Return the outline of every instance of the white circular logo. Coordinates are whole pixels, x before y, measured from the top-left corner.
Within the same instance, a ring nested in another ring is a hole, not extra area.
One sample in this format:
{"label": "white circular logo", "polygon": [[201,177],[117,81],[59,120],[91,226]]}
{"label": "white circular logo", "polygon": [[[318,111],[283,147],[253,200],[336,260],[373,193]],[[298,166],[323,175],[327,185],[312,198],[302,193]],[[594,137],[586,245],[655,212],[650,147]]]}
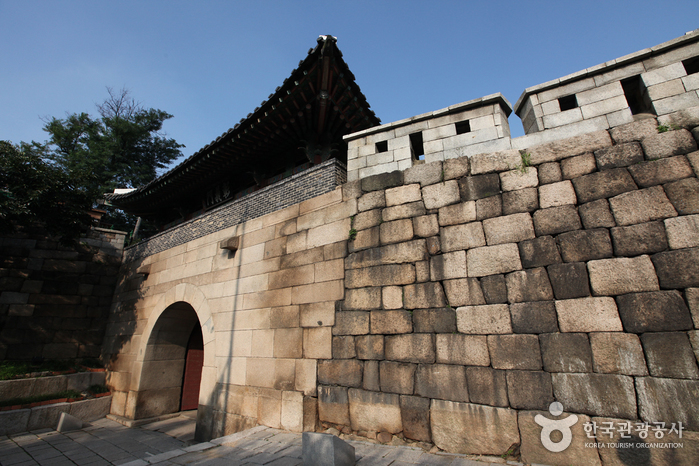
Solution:
{"label": "white circular logo", "polygon": [[[558,420],[550,419],[538,413],[534,419],[538,425],[542,426],[541,439],[542,445],[548,450],[555,453],[563,451],[569,447],[572,441],[572,433],[570,428],[577,423],[578,419],[577,415],[572,414],[566,418]],[[549,407],[549,412],[554,416],[560,416],[563,412],[563,405],[559,402],[552,402]],[[560,431],[562,435],[562,439],[558,442],[553,442],[550,437],[554,431]]]}

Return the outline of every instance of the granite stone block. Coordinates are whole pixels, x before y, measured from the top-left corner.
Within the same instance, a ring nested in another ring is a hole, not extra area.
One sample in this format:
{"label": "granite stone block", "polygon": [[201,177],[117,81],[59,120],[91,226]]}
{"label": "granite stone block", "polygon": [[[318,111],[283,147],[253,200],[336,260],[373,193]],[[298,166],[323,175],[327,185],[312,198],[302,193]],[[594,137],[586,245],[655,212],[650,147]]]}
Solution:
{"label": "granite stone block", "polygon": [[570,299],[590,296],[589,280],[586,265],[582,261],[562,264],[552,264],[547,267],[549,277],[553,290],[555,298],[559,300]]}
{"label": "granite stone block", "polygon": [[583,333],[548,333],[539,335],[544,370],[548,372],[561,372],[584,373],[593,371],[592,354],[589,340],[587,334]]}

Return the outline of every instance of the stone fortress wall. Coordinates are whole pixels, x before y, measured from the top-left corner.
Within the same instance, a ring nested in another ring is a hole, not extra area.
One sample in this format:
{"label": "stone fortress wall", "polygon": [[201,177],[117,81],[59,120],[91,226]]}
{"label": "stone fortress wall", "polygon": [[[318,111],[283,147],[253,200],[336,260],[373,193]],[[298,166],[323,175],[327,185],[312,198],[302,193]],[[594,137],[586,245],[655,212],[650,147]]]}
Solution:
{"label": "stone fortress wall", "polygon": [[[696,452],[699,428],[699,179],[699,110],[692,58],[698,56],[699,31],[637,55],[638,61],[622,59],[525,92],[515,111],[536,116],[525,136],[510,140],[506,117],[511,106],[499,94],[348,136],[348,183],[325,194],[152,254],[132,259],[122,266],[103,353],[109,361],[114,415],[134,420],[177,410],[187,338],[198,322],[202,329],[205,355],[196,432],[199,439],[221,436],[257,424],[298,431],[334,426],[373,438],[380,431],[435,445],[447,451],[499,455],[519,444],[524,461],[552,464],[616,464],[616,450],[585,447],[584,422],[683,422],[685,450],[645,450],[655,462]],[[568,88],[610,72],[620,84],[641,63],[640,79],[645,85],[657,116],[617,109],[609,79],[590,89]],[[578,417],[571,446],[560,454],[543,448],[535,415],[556,418],[546,410],[554,399]],[[544,100],[558,90],[567,98],[574,91],[577,106],[564,111],[572,100]],[[650,92],[661,78],[675,91]],[[549,113],[580,113],[581,117],[545,118]]]}

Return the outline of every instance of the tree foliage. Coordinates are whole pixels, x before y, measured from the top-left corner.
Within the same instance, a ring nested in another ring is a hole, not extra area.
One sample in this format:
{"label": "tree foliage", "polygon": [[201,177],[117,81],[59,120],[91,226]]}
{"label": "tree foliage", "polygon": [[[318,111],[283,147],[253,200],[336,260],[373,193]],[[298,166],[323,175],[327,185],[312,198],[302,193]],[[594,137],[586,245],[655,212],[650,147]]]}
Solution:
{"label": "tree foliage", "polygon": [[70,174],[46,160],[44,150],[40,145],[26,145],[16,146],[7,141],[0,141],[0,233],[10,233],[19,225],[32,225],[40,222],[49,232],[60,237],[67,243],[77,238],[91,220],[89,213],[94,199],[86,191],[77,185]]}

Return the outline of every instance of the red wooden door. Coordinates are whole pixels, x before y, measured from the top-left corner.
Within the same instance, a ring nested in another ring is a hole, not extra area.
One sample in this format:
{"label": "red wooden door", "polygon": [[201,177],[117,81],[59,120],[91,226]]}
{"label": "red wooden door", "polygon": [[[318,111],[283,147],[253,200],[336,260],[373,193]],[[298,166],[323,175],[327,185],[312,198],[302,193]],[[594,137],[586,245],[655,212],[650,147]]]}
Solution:
{"label": "red wooden door", "polygon": [[197,324],[190,337],[187,348],[182,390],[181,407],[181,411],[196,410],[198,406],[199,393],[203,363],[204,356],[203,343],[201,328]]}

